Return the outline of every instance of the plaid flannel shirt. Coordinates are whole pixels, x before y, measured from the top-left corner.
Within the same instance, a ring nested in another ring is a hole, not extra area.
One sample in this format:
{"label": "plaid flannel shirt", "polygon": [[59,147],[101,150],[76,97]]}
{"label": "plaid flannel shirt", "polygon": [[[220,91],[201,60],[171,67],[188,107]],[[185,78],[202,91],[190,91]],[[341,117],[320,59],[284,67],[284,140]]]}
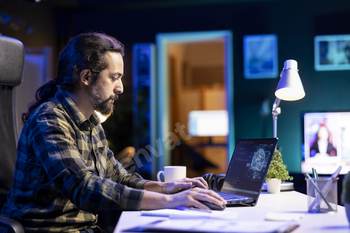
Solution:
{"label": "plaid flannel shirt", "polygon": [[21,222],[25,228],[26,232],[76,232],[97,223],[97,213],[111,213],[123,210],[139,210],[144,192],[143,188],[147,180],[142,179],[137,173],[129,174],[114,157],[113,153],[109,150],[103,129],[96,115],[94,113],[88,121],[65,91],[58,89],[54,97],[42,104],[33,112],[23,128],[18,144],[17,159],[12,187],[8,194],[8,199],[3,208],[1,214],[15,219]]}

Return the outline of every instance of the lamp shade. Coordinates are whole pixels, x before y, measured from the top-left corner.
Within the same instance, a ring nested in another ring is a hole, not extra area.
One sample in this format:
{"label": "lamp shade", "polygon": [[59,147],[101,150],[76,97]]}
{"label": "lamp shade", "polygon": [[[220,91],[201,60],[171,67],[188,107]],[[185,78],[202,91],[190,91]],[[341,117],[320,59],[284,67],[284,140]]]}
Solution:
{"label": "lamp shade", "polygon": [[280,75],[280,80],[277,87],[275,94],[276,97],[282,100],[289,101],[293,101],[297,100],[302,99],[305,95],[304,89],[298,72],[297,66],[297,62],[294,60],[286,60],[284,64],[284,67]]}

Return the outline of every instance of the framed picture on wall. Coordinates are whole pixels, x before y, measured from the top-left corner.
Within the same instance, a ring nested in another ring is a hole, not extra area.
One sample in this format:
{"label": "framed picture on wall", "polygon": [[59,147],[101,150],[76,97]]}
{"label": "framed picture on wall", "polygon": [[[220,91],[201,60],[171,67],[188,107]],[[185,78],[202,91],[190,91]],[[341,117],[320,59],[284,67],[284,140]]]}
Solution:
{"label": "framed picture on wall", "polygon": [[277,35],[273,34],[267,34],[265,35],[250,35],[244,36],[243,40],[244,72],[244,78],[248,79],[275,78],[278,77],[278,62],[277,39]]}
{"label": "framed picture on wall", "polygon": [[341,70],[350,70],[350,34],[343,35],[325,35],[315,36],[314,40],[314,44],[315,70],[318,71]]}

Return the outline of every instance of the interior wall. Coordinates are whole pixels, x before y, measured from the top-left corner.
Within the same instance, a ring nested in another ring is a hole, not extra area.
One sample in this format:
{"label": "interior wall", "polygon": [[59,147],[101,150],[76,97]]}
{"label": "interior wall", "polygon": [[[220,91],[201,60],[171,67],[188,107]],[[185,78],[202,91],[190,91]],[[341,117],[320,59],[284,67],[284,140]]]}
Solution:
{"label": "interior wall", "polygon": [[193,66],[197,67],[216,66],[223,66],[224,64],[224,57],[223,55],[224,51],[223,40],[219,41],[207,42],[195,43],[191,43],[186,46],[185,61],[192,65]]}
{"label": "interior wall", "polygon": [[[306,94],[304,99],[294,102],[281,102],[282,113],[278,119],[278,129],[279,145],[282,149],[283,159],[291,172],[300,172],[302,144],[302,112],[309,111],[349,110],[350,93],[348,89],[350,82],[350,71],[326,71],[318,72],[314,70],[314,57],[313,40],[315,35],[334,34],[350,34],[350,2],[346,0],[331,1],[327,0],[312,1],[298,0],[271,1],[228,2],[216,4],[169,7],[149,7],[145,9],[133,7],[119,9],[115,7],[111,9],[105,8],[72,11],[63,9],[58,10],[57,19],[51,19],[54,15],[50,9],[46,12],[41,12],[42,8],[38,6],[31,8],[20,8],[13,4],[13,8],[29,22],[32,18],[40,24],[34,32],[39,34],[31,39],[24,35],[12,34],[27,44],[35,45],[45,38],[45,44],[50,45],[57,38],[88,31],[103,31],[116,37],[127,46],[127,54],[125,58],[125,80],[131,81],[131,49],[132,43],[155,42],[156,33],[171,32],[221,30],[231,30],[233,34],[234,70],[235,138],[254,137],[262,137],[264,128],[268,128],[267,136],[272,136],[272,115],[266,120],[259,114],[263,101],[269,102],[271,107],[274,100],[274,92],[279,79],[266,79],[246,80],[243,75],[243,36],[255,34],[276,34],[278,38],[279,71],[282,69],[284,61],[288,59],[298,60],[299,70]],[[60,32],[55,39],[53,23],[57,20],[56,32]],[[10,35],[0,24],[0,31]],[[126,89],[124,94],[127,95],[131,90]],[[0,7],[4,9],[4,4],[2,0]]]}
{"label": "interior wall", "polygon": [[[274,92],[279,79],[259,79],[249,80],[244,78],[243,71],[243,36],[255,34],[276,34],[278,38],[279,71],[282,69],[284,61],[288,59],[294,59],[298,61],[300,74],[306,93],[305,99],[294,102],[281,102],[282,113],[278,119],[278,129],[279,145],[282,149],[283,158],[290,172],[301,172],[302,132],[302,120],[301,115],[303,111],[320,110],[326,111],[333,110],[349,110],[350,91],[347,90],[350,84],[349,71],[315,72],[314,67],[313,40],[315,35],[335,33],[350,33],[350,28],[345,26],[350,20],[350,2],[343,0],[335,2],[320,0],[315,6],[314,1],[290,0],[275,1],[240,3],[232,3],[187,7],[136,9],[98,12],[86,11],[77,12],[72,19],[72,26],[75,33],[93,29],[99,29],[111,34],[130,45],[137,42],[154,42],[156,33],[169,32],[197,31],[214,30],[233,30],[234,66],[235,138],[258,137],[263,136],[263,129],[268,128],[267,135],[272,137],[272,118],[271,113],[266,121],[260,114],[263,101],[269,102],[271,109],[274,98]],[[123,19],[121,23],[116,23],[119,19]],[[337,20],[340,13],[342,20]]]}
{"label": "interior wall", "polygon": [[[10,16],[11,20],[18,21],[18,24],[23,25],[20,27],[12,27],[8,25],[12,23],[5,24],[3,21],[0,25],[0,33],[4,36],[12,37],[21,41],[25,47],[43,47],[48,46],[52,47],[54,60],[52,61],[55,65],[57,54],[57,36],[56,17],[54,8],[50,6],[42,4],[38,4],[27,1],[0,1],[0,13]],[[29,26],[33,29],[29,34],[27,30]]]}

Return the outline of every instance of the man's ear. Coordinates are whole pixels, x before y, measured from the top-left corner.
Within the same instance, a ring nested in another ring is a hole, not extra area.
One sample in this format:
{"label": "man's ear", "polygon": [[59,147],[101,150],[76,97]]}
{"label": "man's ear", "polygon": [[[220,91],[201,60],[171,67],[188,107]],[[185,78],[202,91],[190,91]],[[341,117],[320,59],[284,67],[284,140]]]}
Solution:
{"label": "man's ear", "polygon": [[92,81],[93,75],[89,69],[83,69],[85,70],[81,71],[80,76],[80,80],[84,85],[88,86],[93,80]]}

